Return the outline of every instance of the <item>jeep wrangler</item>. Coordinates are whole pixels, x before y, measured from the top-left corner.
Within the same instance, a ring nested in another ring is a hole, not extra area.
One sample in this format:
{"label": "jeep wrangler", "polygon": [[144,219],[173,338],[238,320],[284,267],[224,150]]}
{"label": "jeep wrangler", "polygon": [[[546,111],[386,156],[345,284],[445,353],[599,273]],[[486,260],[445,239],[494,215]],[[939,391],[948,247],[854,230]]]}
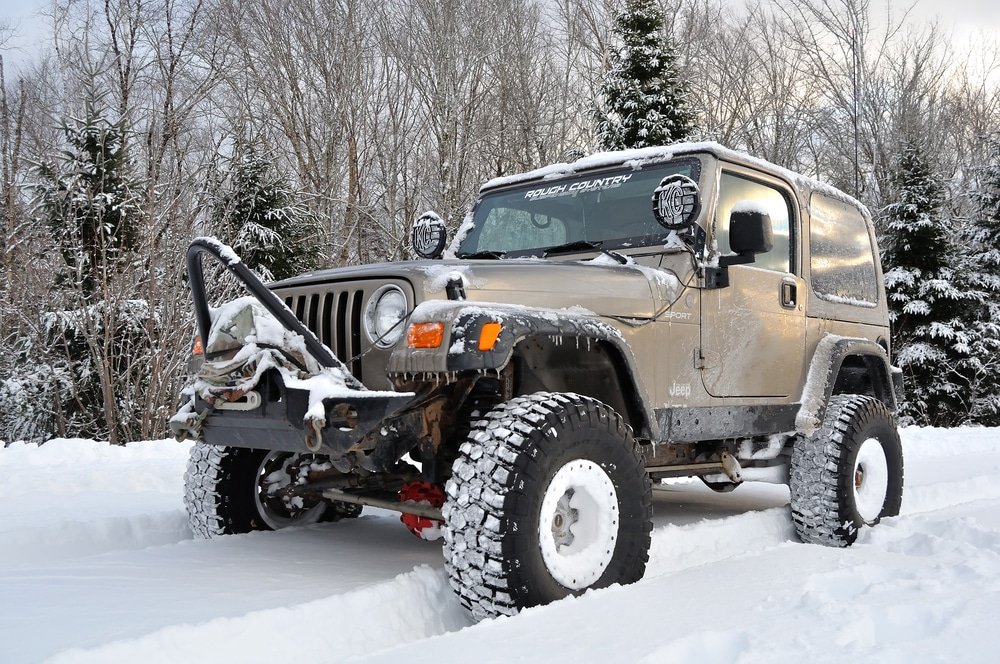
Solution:
{"label": "jeep wrangler", "polygon": [[[835,546],[853,544],[860,530],[899,513],[904,465],[895,415],[902,374],[890,364],[889,324],[879,256],[870,216],[858,202],[833,188],[713,143],[701,143],[602,154],[488,182],[446,251],[446,226],[436,214],[426,213],[412,227],[413,250],[425,260],[324,270],[264,286],[229,248],[210,238],[195,239],[186,256],[197,326],[195,375],[171,424],[176,436],[196,438],[185,479],[191,528],[205,537],[357,517],[364,505],[396,510],[412,533],[428,539],[444,536],[445,568],[459,600],[478,620],[643,577],[650,544],[652,484],[667,478],[698,477],[713,491],[731,491],[747,480],[789,484],[793,527],[803,541]],[[211,309],[206,296],[205,254],[243,283],[250,295]]]}

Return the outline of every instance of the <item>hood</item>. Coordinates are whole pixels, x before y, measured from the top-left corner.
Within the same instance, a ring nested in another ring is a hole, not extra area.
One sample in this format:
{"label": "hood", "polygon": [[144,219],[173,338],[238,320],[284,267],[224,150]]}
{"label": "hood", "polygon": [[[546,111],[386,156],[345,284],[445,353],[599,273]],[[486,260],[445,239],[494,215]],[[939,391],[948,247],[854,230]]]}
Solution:
{"label": "hood", "polygon": [[552,309],[583,309],[603,316],[650,317],[666,302],[672,301],[681,288],[673,273],[633,264],[621,265],[608,256],[586,261],[531,259],[407,261],[334,269],[306,274],[269,285],[275,289],[310,286],[339,281],[395,278],[409,280],[419,301],[446,298],[446,287],[450,279],[461,277],[469,301],[515,304]]}

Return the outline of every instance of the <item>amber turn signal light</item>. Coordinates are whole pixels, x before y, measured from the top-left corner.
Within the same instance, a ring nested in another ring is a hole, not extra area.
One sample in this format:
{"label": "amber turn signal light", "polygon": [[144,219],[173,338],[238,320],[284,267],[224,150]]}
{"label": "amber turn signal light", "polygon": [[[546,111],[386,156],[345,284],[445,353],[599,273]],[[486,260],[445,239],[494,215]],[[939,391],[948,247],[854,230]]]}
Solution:
{"label": "amber turn signal light", "polygon": [[436,348],[440,347],[443,340],[444,332],[444,324],[439,322],[431,323],[417,323],[410,325],[407,334],[407,343],[410,348]]}
{"label": "amber turn signal light", "polygon": [[484,324],[480,333],[478,347],[480,351],[492,351],[496,344],[502,328],[502,324],[495,322],[492,322]]}

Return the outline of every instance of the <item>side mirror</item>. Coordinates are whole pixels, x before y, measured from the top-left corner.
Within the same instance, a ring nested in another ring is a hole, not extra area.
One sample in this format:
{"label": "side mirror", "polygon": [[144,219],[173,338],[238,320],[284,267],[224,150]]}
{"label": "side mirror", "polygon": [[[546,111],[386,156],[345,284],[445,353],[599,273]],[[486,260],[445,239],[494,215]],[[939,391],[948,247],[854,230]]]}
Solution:
{"label": "side mirror", "polygon": [[701,208],[699,190],[697,183],[689,177],[679,174],[674,174],[663,178],[652,195],[653,211],[658,222],[665,228],[669,230],[680,230],[693,224]]}
{"label": "side mirror", "polygon": [[771,221],[768,213],[761,210],[751,209],[737,205],[730,215],[729,232],[729,242],[731,250],[738,255],[720,257],[720,266],[724,266],[753,263],[756,254],[765,253],[771,250],[773,246],[773,233]]}
{"label": "side mirror", "polygon": [[427,211],[417,218],[412,227],[411,241],[413,249],[418,256],[427,259],[437,259],[443,254],[447,240],[447,230],[444,221],[434,211]]}

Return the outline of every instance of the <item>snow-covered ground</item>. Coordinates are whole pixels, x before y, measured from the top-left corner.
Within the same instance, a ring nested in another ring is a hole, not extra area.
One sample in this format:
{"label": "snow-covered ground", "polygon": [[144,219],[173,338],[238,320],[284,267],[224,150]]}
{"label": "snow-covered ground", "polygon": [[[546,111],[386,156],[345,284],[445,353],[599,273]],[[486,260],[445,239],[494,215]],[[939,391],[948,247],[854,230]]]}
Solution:
{"label": "snow-covered ground", "polygon": [[522,613],[519,617],[471,625],[449,591],[442,569],[439,544],[413,539],[392,513],[369,510],[358,520],[288,531],[233,536],[213,541],[192,540],[182,508],[181,487],[188,446],[170,441],[139,443],[121,449],[82,440],[58,440],[40,447],[16,444],[0,451],[0,662],[271,662],[275,661],[470,662],[801,662],[857,660],[887,662],[994,662],[1000,649],[1000,429],[903,430],[906,476],[903,515],[863,534],[854,548],[840,550],[795,543],[783,487],[747,484],[731,494],[713,494],[696,482],[661,486],[655,496],[656,526],[646,578],[637,585],[608,589]]}

